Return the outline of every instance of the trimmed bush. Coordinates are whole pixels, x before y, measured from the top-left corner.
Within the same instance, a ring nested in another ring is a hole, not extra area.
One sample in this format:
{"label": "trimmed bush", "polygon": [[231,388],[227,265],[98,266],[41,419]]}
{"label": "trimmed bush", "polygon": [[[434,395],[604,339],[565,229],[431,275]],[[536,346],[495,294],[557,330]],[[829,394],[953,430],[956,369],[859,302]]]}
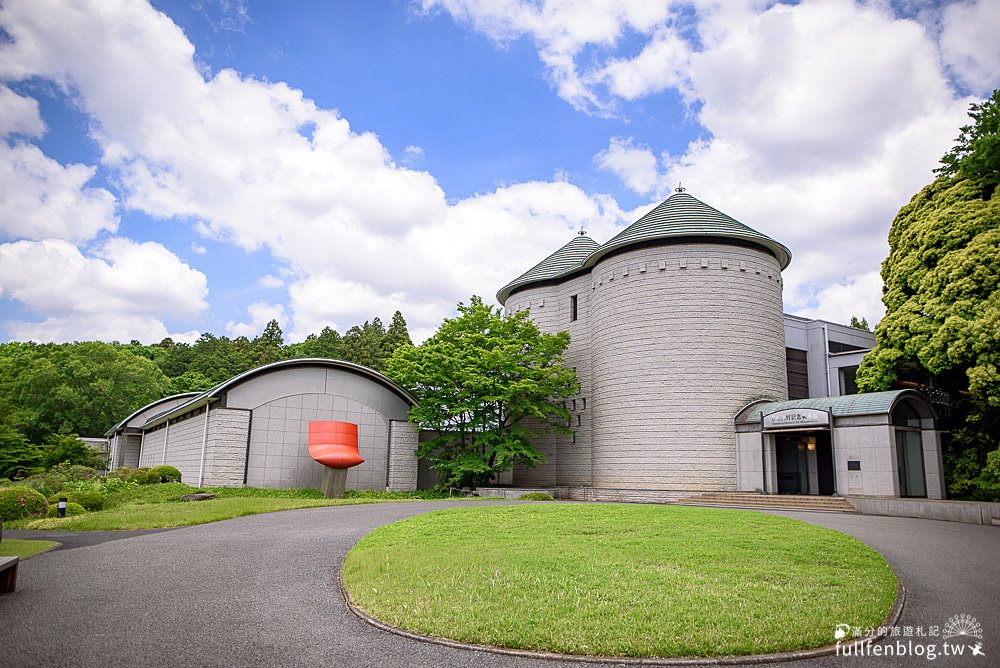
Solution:
{"label": "trimmed bush", "polygon": [[158,478],[157,482],[182,482],[182,476],[180,471],[172,466],[164,465],[151,468],[147,474]]}
{"label": "trimmed bush", "polygon": [[[83,514],[87,512],[83,506],[74,502],[68,502],[66,509],[66,516],[74,516]],[[49,517],[58,517],[58,508],[57,503],[50,503],[48,509],[46,516]]]}
{"label": "trimmed bush", "polygon": [[128,480],[143,485],[160,483],[160,477],[158,474],[154,474],[151,469],[143,467],[135,470]]}
{"label": "trimmed bush", "polygon": [[543,492],[530,492],[521,495],[516,499],[523,501],[552,501],[555,499],[550,494]]}
{"label": "trimmed bush", "polygon": [[65,490],[57,494],[50,498],[50,503],[54,503],[58,501],[58,497],[66,497],[67,501],[77,503],[89,511],[94,511],[103,510],[105,503],[105,496],[102,492],[92,489],[78,489],[74,490]]}
{"label": "trimmed bush", "polygon": [[52,467],[48,473],[59,476],[70,482],[89,480],[100,478],[99,470],[86,466],[65,462]]}
{"label": "trimmed bush", "polygon": [[0,490],[0,518],[6,521],[20,519],[33,516],[40,516],[46,513],[48,505],[44,496],[35,490],[27,487],[13,487]]}

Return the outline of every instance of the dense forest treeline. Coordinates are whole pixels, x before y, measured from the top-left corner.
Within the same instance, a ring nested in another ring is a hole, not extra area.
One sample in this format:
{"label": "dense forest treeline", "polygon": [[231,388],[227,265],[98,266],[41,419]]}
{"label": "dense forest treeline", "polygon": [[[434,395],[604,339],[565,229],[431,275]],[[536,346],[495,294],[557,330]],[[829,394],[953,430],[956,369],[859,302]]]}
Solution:
{"label": "dense forest treeline", "polygon": [[232,338],[205,333],[193,344],[175,342],[168,338],[156,344],[84,342],[53,344],[14,342],[0,344],[0,430],[5,438],[22,436],[32,443],[42,443],[55,434],[100,435],[131,412],[159,398],[177,393],[205,390],[244,371],[276,361],[314,357],[341,359],[381,371],[396,348],[411,341],[405,320],[398,310],[387,327],[377,318],[351,328],[343,335],[328,327],[298,343],[285,344],[281,326],[272,319],[261,334],[251,339],[243,336]]}

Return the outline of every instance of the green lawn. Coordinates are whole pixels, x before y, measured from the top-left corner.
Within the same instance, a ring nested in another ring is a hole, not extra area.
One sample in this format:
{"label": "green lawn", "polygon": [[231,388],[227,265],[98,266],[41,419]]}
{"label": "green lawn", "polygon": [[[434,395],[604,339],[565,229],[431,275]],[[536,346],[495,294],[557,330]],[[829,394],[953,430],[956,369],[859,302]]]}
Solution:
{"label": "green lawn", "polygon": [[176,527],[207,523],[248,515],[293,509],[378,502],[377,500],[361,499],[325,499],[246,497],[225,497],[205,501],[189,502],[128,503],[114,509],[91,512],[72,517],[38,519],[18,522],[17,528],[32,529],[86,531],[119,530]]}
{"label": "green lawn", "polygon": [[815,647],[831,643],[837,623],[875,628],[885,619],[896,597],[897,579],[882,557],[853,537],[795,520],[753,512],[675,506],[548,504],[526,506],[462,508],[432,512],[377,529],[359,542],[347,557],[342,576],[353,601],[372,616],[417,633],[488,645],[582,654],[646,657],[744,655]]}
{"label": "green lawn", "polygon": [[22,560],[60,544],[54,541],[40,540],[10,539],[4,539],[0,544],[0,556],[16,556],[21,558]]}

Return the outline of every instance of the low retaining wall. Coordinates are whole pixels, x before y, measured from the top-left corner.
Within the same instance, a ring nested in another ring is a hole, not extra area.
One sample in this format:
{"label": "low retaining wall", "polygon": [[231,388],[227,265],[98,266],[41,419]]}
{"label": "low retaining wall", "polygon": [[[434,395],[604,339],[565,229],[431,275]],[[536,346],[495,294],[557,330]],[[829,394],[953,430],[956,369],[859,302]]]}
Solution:
{"label": "low retaining wall", "polygon": [[978,524],[1000,526],[1000,503],[895,498],[889,497],[875,497],[847,496],[847,500],[862,513],[869,514],[942,520]]}
{"label": "low retaining wall", "polygon": [[546,493],[555,498],[561,498],[559,492],[558,488],[529,487],[507,488],[499,488],[477,487],[476,492],[480,497],[501,498],[508,500],[515,500],[523,494],[538,492]]}

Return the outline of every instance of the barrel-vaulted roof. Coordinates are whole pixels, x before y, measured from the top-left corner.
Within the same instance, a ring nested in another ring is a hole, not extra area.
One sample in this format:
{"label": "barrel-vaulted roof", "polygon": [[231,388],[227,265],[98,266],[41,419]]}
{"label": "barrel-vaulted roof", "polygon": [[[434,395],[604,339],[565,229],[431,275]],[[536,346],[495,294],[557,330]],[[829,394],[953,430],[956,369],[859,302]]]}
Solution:
{"label": "barrel-vaulted roof", "polygon": [[502,305],[512,293],[529,285],[559,279],[592,267],[609,254],[636,244],[661,241],[696,241],[700,239],[725,239],[761,247],[776,257],[782,270],[790,264],[791,254],[787,247],[684,192],[677,192],[603,245],[599,245],[587,236],[578,236],[538,264],[502,288],[496,295]]}
{"label": "barrel-vaulted roof", "polygon": [[787,247],[706,204],[684,192],[677,192],[603,245],[587,258],[586,265],[592,266],[603,257],[616,249],[642,242],[675,238],[679,239],[724,238],[747,242],[764,247],[778,259],[782,271],[790,264],[791,254]]}
{"label": "barrel-vaulted roof", "polygon": [[189,392],[169,396],[158,399],[146,405],[129,415],[109,429],[105,434],[106,438],[125,428],[129,422],[141,414],[150,411],[160,405],[168,402],[172,400],[180,400],[192,398],[198,396],[200,392]]}
{"label": "barrel-vaulted roof", "polygon": [[252,378],[284,369],[309,366],[335,369],[352,373],[365,377],[381,385],[398,396],[410,406],[416,405],[416,399],[405,389],[383,374],[364,366],[341,360],[322,358],[304,358],[276,362],[252,369],[227,380],[204,392],[195,394],[187,401],[166,412],[160,413],[152,417],[142,426],[145,430],[189,411],[197,409],[219,399],[229,389]]}
{"label": "barrel-vaulted roof", "polygon": [[925,397],[915,390],[904,389],[879,392],[828,397],[757,403],[742,410],[736,419],[736,424],[760,424],[763,415],[789,409],[815,409],[828,411],[835,417],[886,414],[890,413],[898,401],[904,398],[910,398],[925,406],[931,406]]}
{"label": "barrel-vaulted roof", "polygon": [[591,238],[582,234],[578,234],[569,242],[523,274],[500,289],[497,295],[498,301],[502,304],[515,289],[525,285],[557,278],[581,269],[584,261],[591,253],[601,246]]}

